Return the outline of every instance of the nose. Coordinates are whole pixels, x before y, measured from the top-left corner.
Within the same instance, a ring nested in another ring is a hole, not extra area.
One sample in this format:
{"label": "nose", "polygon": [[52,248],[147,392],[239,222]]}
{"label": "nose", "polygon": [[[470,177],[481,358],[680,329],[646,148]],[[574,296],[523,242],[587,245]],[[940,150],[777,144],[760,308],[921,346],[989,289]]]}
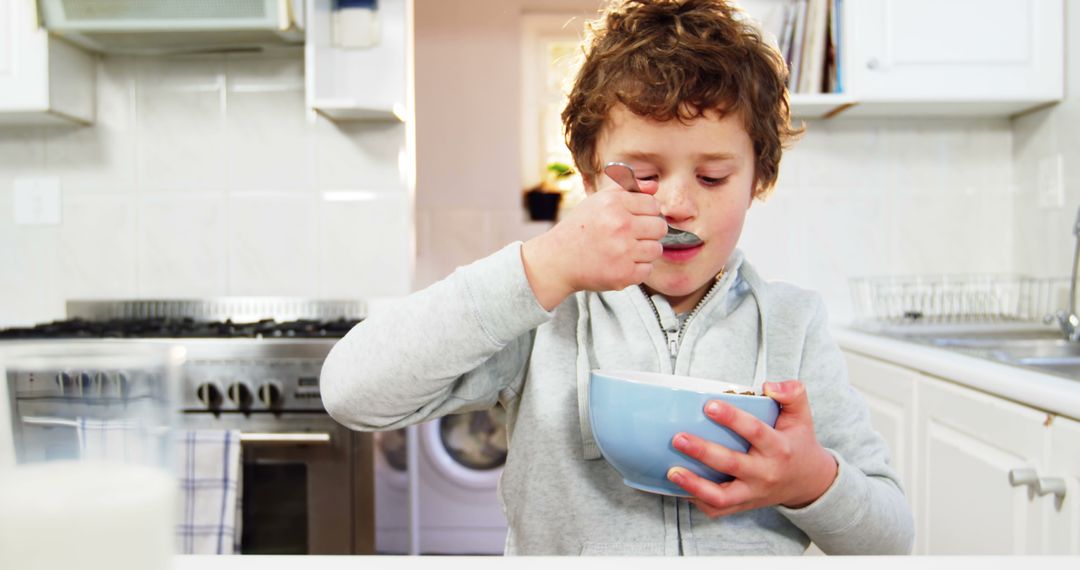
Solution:
{"label": "nose", "polygon": [[681,224],[693,219],[696,215],[696,207],[690,189],[689,183],[680,179],[670,179],[667,184],[661,184],[655,196],[661,204],[661,213],[669,224],[681,229]]}

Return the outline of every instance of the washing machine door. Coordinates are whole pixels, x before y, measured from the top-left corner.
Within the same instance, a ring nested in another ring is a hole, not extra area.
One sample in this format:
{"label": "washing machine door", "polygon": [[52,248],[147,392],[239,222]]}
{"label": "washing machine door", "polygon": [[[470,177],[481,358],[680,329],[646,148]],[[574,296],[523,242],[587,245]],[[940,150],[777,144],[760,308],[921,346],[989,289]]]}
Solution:
{"label": "washing machine door", "polygon": [[376,450],[375,467],[378,477],[382,478],[387,484],[398,490],[404,490],[408,487],[406,431],[404,428],[385,432],[376,432],[373,437]]}
{"label": "washing machine door", "polygon": [[495,489],[507,455],[506,414],[504,409],[497,405],[491,409],[447,416],[423,425],[422,434],[425,452],[436,468],[445,479],[463,487],[475,489]]}

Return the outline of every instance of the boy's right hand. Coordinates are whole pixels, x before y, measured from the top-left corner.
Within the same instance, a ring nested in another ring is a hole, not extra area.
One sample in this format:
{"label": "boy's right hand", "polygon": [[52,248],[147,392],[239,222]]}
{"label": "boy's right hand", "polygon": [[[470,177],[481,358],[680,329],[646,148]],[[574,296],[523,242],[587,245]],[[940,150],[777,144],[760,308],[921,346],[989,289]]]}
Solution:
{"label": "boy's right hand", "polygon": [[660,203],[649,193],[632,193],[620,188],[605,177],[601,177],[608,184],[605,188],[592,193],[576,207],[568,216],[542,235],[525,242],[521,253],[527,278],[540,304],[547,310],[552,310],[570,295],[580,290],[599,291],[619,290],[644,281],[652,271],[652,263],[662,255],[663,249],[659,241],[667,232],[667,224],[660,214]]}

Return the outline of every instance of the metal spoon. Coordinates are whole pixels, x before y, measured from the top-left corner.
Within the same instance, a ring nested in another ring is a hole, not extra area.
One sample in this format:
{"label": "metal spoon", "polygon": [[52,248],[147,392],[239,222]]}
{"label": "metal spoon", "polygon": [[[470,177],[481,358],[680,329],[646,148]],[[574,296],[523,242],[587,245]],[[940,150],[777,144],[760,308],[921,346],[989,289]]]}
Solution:
{"label": "metal spoon", "polygon": [[[632,192],[641,192],[634,171],[630,165],[620,162],[608,162],[604,168],[605,174],[626,190]],[[694,233],[674,228],[669,223],[667,233],[660,241],[663,246],[677,248],[687,248],[696,246],[704,242]]]}

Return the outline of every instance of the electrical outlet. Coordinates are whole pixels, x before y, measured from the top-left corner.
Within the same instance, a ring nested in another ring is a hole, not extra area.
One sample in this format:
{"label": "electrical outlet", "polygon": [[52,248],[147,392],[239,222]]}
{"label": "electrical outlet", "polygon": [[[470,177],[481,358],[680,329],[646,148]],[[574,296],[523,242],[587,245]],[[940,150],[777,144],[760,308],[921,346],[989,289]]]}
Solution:
{"label": "electrical outlet", "polygon": [[1048,209],[1064,208],[1064,177],[1063,156],[1058,153],[1039,159],[1037,183],[1038,203],[1041,208]]}
{"label": "electrical outlet", "polygon": [[60,181],[56,178],[24,178],[14,180],[13,189],[15,225],[56,225],[61,223],[61,198]]}

